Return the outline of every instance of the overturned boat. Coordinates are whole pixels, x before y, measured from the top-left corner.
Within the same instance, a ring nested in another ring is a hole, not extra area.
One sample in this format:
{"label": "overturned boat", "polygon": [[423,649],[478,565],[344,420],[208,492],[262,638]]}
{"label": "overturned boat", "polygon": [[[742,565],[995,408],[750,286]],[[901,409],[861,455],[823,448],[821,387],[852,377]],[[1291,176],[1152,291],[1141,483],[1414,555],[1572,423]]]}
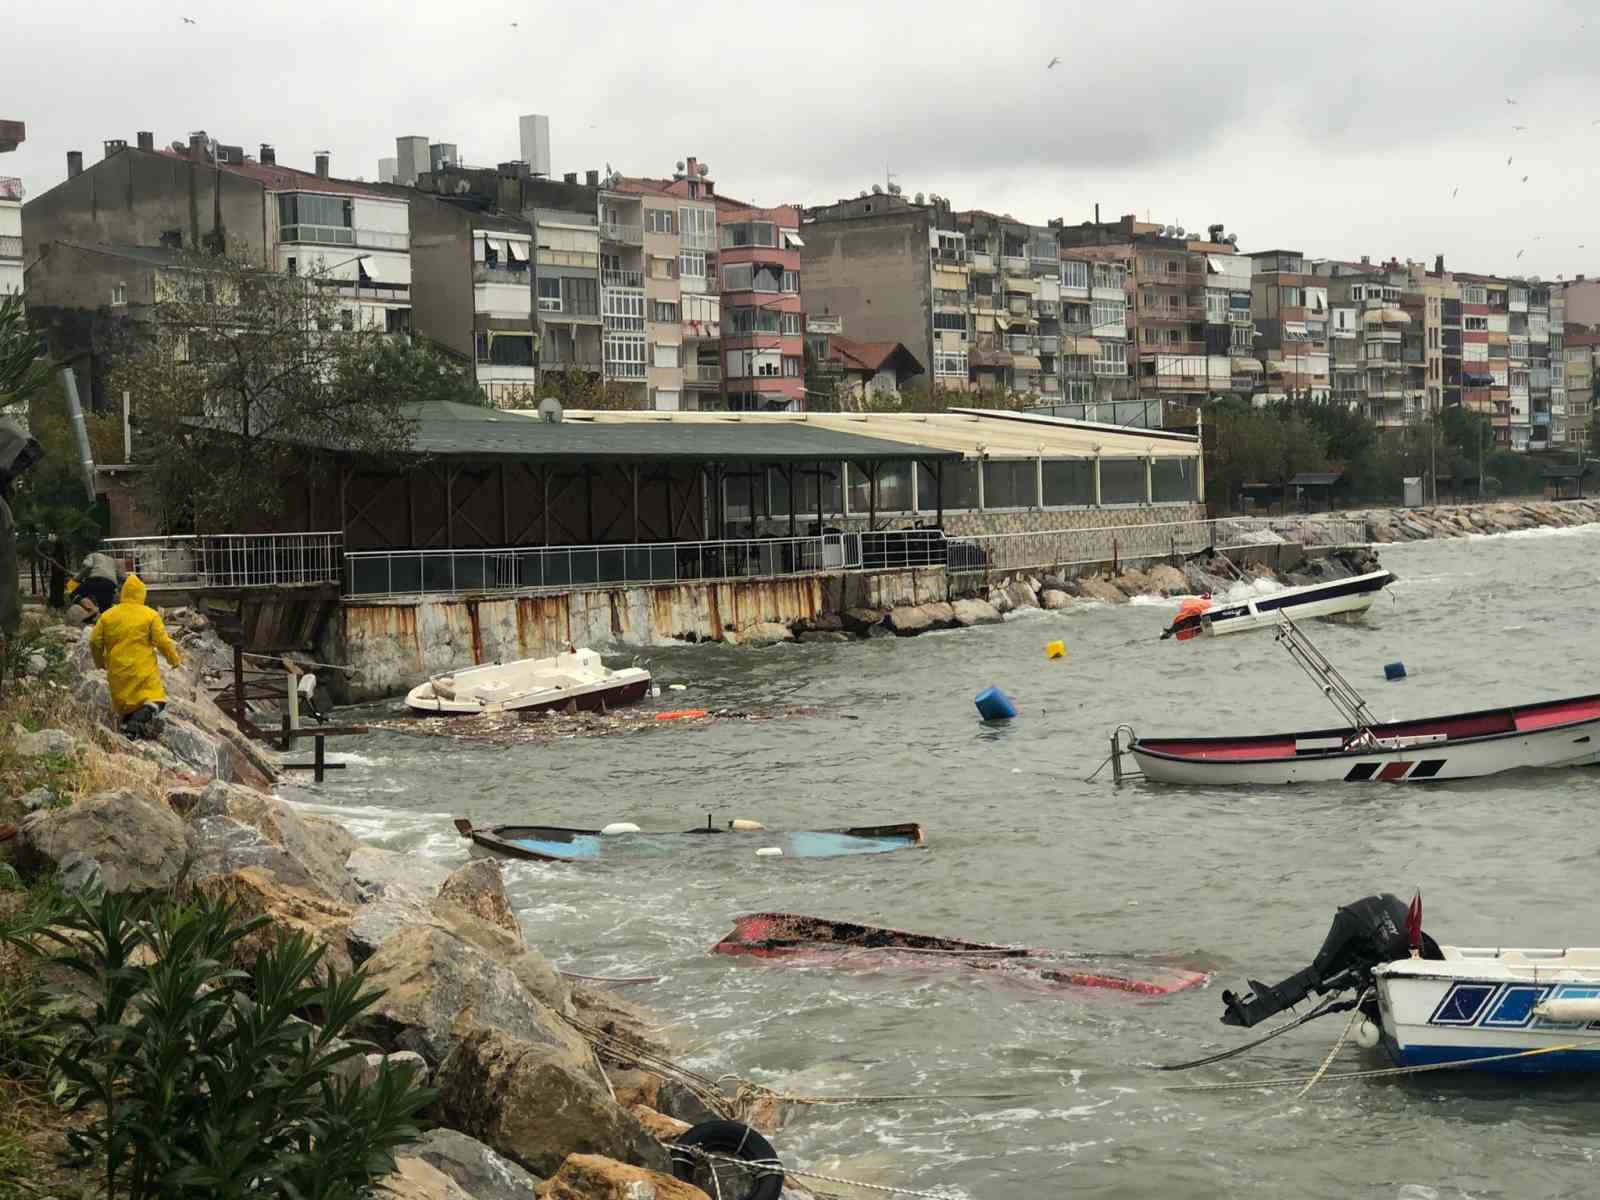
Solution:
{"label": "overturned boat", "polygon": [[590,862],[606,859],[683,854],[709,838],[720,844],[768,857],[820,858],[885,853],[924,846],[925,838],[920,824],[906,823],[811,831],[769,832],[758,822],[736,820],[716,827],[709,816],[705,826],[681,832],[644,832],[631,823],[616,823],[601,829],[579,829],[533,825],[502,825],[477,828],[465,817],[454,821],[459,834],[483,848],[509,857],[548,862]]}
{"label": "overturned boat", "polygon": [[594,710],[634,702],[648,694],[651,677],[649,671],[636,667],[612,670],[605,667],[599,654],[591,649],[569,649],[555,656],[478,666],[431,677],[408,692],[406,703],[413,712],[428,715],[453,715],[517,711],[532,712],[574,706],[580,710]]}
{"label": "overturned boat", "polygon": [[1298,619],[1365,612],[1374,603],[1380,591],[1396,579],[1387,569],[1346,578],[1290,588],[1271,594],[1219,605],[1204,597],[1192,597],[1184,600],[1176,618],[1161,635],[1163,640],[1174,636],[1180,641],[1202,636],[1219,636],[1277,626],[1282,615]]}
{"label": "overturned boat", "polygon": [[1398,1067],[1456,1064],[1475,1070],[1523,1073],[1592,1072],[1600,1069],[1600,948],[1520,949],[1440,945],[1422,930],[1420,895],[1409,905],[1388,893],[1367,897],[1339,909],[1327,937],[1311,965],[1272,986],[1251,979],[1247,996],[1223,992],[1223,1023],[1248,1028],[1315,995],[1329,997],[1300,1019],[1359,1006],[1363,1014],[1355,1038],[1365,1048],[1381,1047]]}
{"label": "overturned boat", "polygon": [[[1363,698],[1287,617],[1280,615],[1277,638],[1347,720],[1343,726],[1295,732],[1217,737],[1140,736],[1126,725],[1112,735],[1113,770],[1118,781],[1138,775],[1149,781],[1206,786],[1273,785],[1307,782],[1419,782],[1480,777],[1516,769],[1576,766],[1600,762],[1600,694],[1394,722],[1377,722]],[[1131,755],[1137,771],[1123,769],[1124,755]]]}
{"label": "overturned boat", "polygon": [[1136,975],[1107,970],[1106,960],[1085,958],[1056,951],[990,944],[789,913],[767,912],[738,916],[733,930],[712,948],[716,954],[821,964],[841,968],[942,965],[974,970],[995,971],[1018,979],[1055,987],[1105,989],[1154,996],[1166,995],[1205,983],[1210,976],[1202,972],[1144,964],[1135,967]]}

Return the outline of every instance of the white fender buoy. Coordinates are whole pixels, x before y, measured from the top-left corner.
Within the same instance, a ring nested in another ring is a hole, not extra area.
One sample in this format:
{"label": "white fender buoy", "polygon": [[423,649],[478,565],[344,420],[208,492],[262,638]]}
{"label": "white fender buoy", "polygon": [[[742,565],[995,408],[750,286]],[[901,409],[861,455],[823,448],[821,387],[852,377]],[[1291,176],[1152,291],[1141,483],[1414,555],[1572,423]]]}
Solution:
{"label": "white fender buoy", "polygon": [[1355,1039],[1358,1045],[1364,1049],[1373,1049],[1380,1043],[1380,1028],[1368,1019],[1363,1019],[1358,1026],[1355,1033]]}
{"label": "white fender buoy", "polygon": [[1600,997],[1577,997],[1565,998],[1557,997],[1544,1000],[1537,1004],[1533,1011],[1534,1016],[1550,1021],[1564,1024],[1589,1023],[1600,1019]]}
{"label": "white fender buoy", "polygon": [[601,833],[605,836],[612,836],[624,834],[631,834],[640,832],[640,828],[637,824],[630,822],[614,822],[603,827]]}
{"label": "white fender buoy", "polygon": [[729,822],[729,829],[735,831],[763,831],[766,827],[761,822],[745,819],[736,819]]}
{"label": "white fender buoy", "polygon": [[783,848],[774,846],[772,847],[764,847],[757,849],[756,854],[759,857],[783,857]]}

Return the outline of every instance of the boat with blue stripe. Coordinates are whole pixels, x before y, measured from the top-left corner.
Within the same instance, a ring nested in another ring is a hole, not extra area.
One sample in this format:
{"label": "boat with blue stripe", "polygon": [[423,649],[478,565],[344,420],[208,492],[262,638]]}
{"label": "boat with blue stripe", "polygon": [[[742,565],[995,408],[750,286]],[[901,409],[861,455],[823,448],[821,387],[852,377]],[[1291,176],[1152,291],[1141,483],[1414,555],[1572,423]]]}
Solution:
{"label": "boat with blue stripe", "polygon": [[925,846],[925,836],[919,823],[907,823],[784,832],[769,831],[755,821],[729,821],[719,827],[708,814],[706,826],[683,831],[646,832],[627,822],[596,829],[510,824],[476,828],[466,817],[455,820],[457,831],[480,847],[508,857],[543,862],[588,863],[596,861],[680,855],[709,840],[719,846],[767,857],[826,858],[880,854]]}

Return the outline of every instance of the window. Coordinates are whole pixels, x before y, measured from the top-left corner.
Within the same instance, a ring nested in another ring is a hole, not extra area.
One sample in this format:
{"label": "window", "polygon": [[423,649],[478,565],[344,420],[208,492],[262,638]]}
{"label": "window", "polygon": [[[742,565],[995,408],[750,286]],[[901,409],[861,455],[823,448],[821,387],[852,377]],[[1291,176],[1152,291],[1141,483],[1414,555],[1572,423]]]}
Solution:
{"label": "window", "polygon": [[1297,307],[1303,305],[1303,293],[1301,288],[1290,286],[1281,286],[1279,290],[1280,296],[1280,304],[1286,307]]}
{"label": "window", "polygon": [[949,352],[936,349],[934,355],[934,372],[936,376],[957,377],[964,379],[968,378],[968,360],[966,352]]}
{"label": "window", "polygon": [[942,307],[963,307],[966,299],[964,292],[952,289],[935,289],[934,296],[934,305]]}
{"label": "window", "polygon": [[967,334],[967,319],[965,313],[953,312],[942,312],[936,311],[933,315],[933,327],[936,332],[957,332],[963,335]]}
{"label": "window", "polygon": [[782,271],[781,291],[786,294],[798,294],[800,290],[800,277],[797,271]]}
{"label": "window", "polygon": [[1487,331],[1488,325],[1488,321],[1487,317],[1481,316],[1467,316],[1463,318],[1463,328],[1468,331]]}
{"label": "window", "polygon": [[803,376],[803,359],[798,356],[785,356],[782,361],[783,376],[797,378]]}
{"label": "window", "polygon": [[1141,340],[1144,345],[1152,345],[1156,343],[1158,330],[1146,327],[1141,330]]}
{"label": "window", "polygon": [[776,235],[776,226],[770,222],[752,221],[723,225],[721,231],[721,244],[725,247],[773,247],[777,246]]}
{"label": "window", "polygon": [[1147,289],[1140,292],[1141,307],[1148,309],[1155,305],[1154,293]]}
{"label": "window", "polygon": [[1193,502],[1196,498],[1196,470],[1184,459],[1155,459],[1150,466],[1152,502],[1159,503]]}
{"label": "window", "polygon": [[648,257],[647,268],[647,273],[650,278],[660,280],[668,280],[677,278],[678,270],[678,259],[674,257],[663,257],[652,255]]}
{"label": "window", "polygon": [[776,351],[764,350],[737,350],[725,352],[725,373],[730,378],[767,377],[780,377],[783,372],[783,356]]}
{"label": "window", "polygon": [[1142,275],[1150,275],[1155,273],[1155,260],[1150,256],[1139,256],[1138,261],[1138,272]]}
{"label": "window", "polygon": [[1349,298],[1353,301],[1363,301],[1365,298],[1365,288],[1361,285],[1352,285],[1349,290]]}
{"label": "window", "polygon": [[754,274],[754,266],[750,264],[734,264],[723,267],[723,291],[746,291],[752,289]]}
{"label": "window", "polygon": [[604,348],[606,373],[614,377],[643,379],[645,374],[645,338],[641,335],[615,334],[608,331],[604,339]]}
{"label": "window", "polygon": [[677,303],[657,300],[652,302],[651,318],[654,322],[664,324],[676,324],[679,320],[679,307]]}
{"label": "window", "polygon": [[564,305],[567,314],[595,317],[599,315],[598,282],[592,278],[582,278],[568,277],[561,280]]}
{"label": "window", "polygon": [[1166,329],[1166,340],[1168,344],[1173,345],[1181,344],[1183,340],[1183,331],[1178,329]]}
{"label": "window", "polygon": [[1483,305],[1487,303],[1487,288],[1483,286],[1469,286],[1462,288],[1461,302],[1464,304]]}
{"label": "window", "polygon": [[707,273],[707,254],[703,251],[684,250],[679,255],[679,272],[681,278],[704,280]]}
{"label": "window", "polygon": [[1094,287],[1099,288],[1111,288],[1119,290],[1124,288],[1126,281],[1126,268],[1119,264],[1097,263],[1094,266]]}
{"label": "window", "polygon": [[1146,459],[1135,458],[1131,459],[1101,459],[1100,464],[1100,499],[1102,504],[1145,503],[1147,498]]}
{"label": "window", "polygon": [[533,340],[531,336],[499,333],[487,334],[486,358],[483,352],[485,348],[480,342],[479,361],[495,365],[529,367],[533,365]]}
{"label": "window", "polygon": [[127,303],[127,288],[125,283],[117,283],[111,287],[111,298],[110,302],[112,306],[125,306]]}
{"label": "window", "polygon": [[1043,476],[1043,503],[1048,507],[1088,506],[1094,504],[1094,462],[1088,459],[1048,459],[1042,464]]}
{"label": "window", "polygon": [[603,316],[608,329],[643,331],[644,325],[644,303],[642,293],[625,290],[606,289],[603,294]]}
{"label": "window", "polygon": [[560,312],[562,308],[562,280],[558,277],[549,278],[541,277],[537,280],[538,302],[538,309],[543,312]]}
{"label": "window", "polygon": [[352,200],[342,197],[305,194],[279,194],[280,238],[285,241],[305,241],[332,244],[353,245],[355,240],[352,224]]}
{"label": "window", "polygon": [[730,332],[734,334],[777,333],[781,331],[779,314],[770,308],[746,307],[730,308],[727,313]]}
{"label": "window", "polygon": [[677,368],[680,364],[680,347],[674,344],[654,343],[653,348],[653,357],[652,362],[655,367],[668,368]]}
{"label": "window", "polygon": [[715,228],[714,214],[710,209],[680,207],[677,214],[680,238],[685,246],[704,250],[712,248]]}
{"label": "window", "polygon": [[770,265],[755,265],[751,288],[756,292],[774,294],[779,294],[784,274],[781,267]]}
{"label": "window", "polygon": [[1119,376],[1126,375],[1126,342],[1112,340],[1105,340],[1098,343],[1098,350],[1093,365],[1094,374],[1099,375]]}
{"label": "window", "polygon": [[1066,287],[1083,289],[1089,287],[1089,264],[1083,261],[1071,260],[1064,260],[1061,265],[1062,269],[1062,286]]}
{"label": "window", "polygon": [[355,327],[354,310],[349,308],[341,308],[339,316],[339,322],[340,328],[346,331],[352,331]]}
{"label": "window", "polygon": [[1037,507],[1038,466],[1035,459],[1020,460],[985,460],[982,465],[985,509],[1018,508]]}
{"label": "window", "polygon": [[802,325],[802,316],[798,313],[781,313],[781,332],[786,335],[799,335],[803,332]]}
{"label": "window", "polygon": [[286,273],[291,276],[297,275],[297,259],[293,255],[286,258]]}
{"label": "window", "polygon": [[668,209],[645,208],[645,232],[661,234],[671,234],[676,232],[673,210]]}

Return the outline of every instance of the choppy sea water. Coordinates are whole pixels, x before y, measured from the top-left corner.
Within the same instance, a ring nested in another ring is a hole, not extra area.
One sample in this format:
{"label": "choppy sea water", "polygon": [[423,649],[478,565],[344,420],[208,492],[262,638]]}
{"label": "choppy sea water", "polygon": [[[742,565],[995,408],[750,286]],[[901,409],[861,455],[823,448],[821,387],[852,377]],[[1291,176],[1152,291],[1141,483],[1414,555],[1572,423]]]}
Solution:
{"label": "choppy sea water", "polygon": [[[663,977],[625,992],[663,1014],[688,1063],[711,1074],[734,1072],[791,1094],[919,1094],[919,1102],[793,1109],[775,1142],[785,1160],[838,1174],[909,1188],[953,1187],[968,1195],[1396,1197],[1411,1200],[1593,1196],[1600,1186],[1600,1092],[1590,1083],[1508,1083],[1448,1074],[1321,1084],[1313,1091],[1169,1092],[1168,1084],[1308,1073],[1330,1049],[1344,1019],[1314,1022],[1241,1059],[1173,1077],[1151,1068],[1239,1044],[1247,1035],[1219,1024],[1221,990],[1253,977],[1273,981],[1311,961],[1339,904],[1376,891],[1423,889],[1427,929],[1446,943],[1530,945],[1597,944],[1595,770],[1537,773],[1423,787],[1320,785],[1248,792],[1087,781],[1123,721],[1146,733],[1264,732],[1335,724],[1334,713],[1267,633],[1177,643],[1157,641],[1177,602],[1017,615],[1003,625],[893,640],[748,651],[710,645],[639,650],[664,685],[659,707],[825,706],[830,714],[502,748],[379,733],[339,743],[351,765],[309,796],[365,839],[455,863],[468,858],[450,817],[596,827],[617,819],[666,830],[741,816],[792,829],[919,819],[928,828],[928,850],[837,860],[770,859],[700,847],[685,857],[583,865],[509,864],[507,882],[528,938],[569,971]],[[1598,690],[1593,629],[1600,571],[1600,526],[1381,548],[1384,563],[1402,578],[1358,626],[1309,622],[1310,634],[1382,717],[1438,713]],[[854,918],[918,931],[1193,964],[1217,972],[1211,987],[1164,998],[1023,988],[956,968],[868,973],[756,963],[709,954],[737,914],[766,908]],[[979,723],[971,698],[992,683],[1014,696],[1023,716],[1003,728]],[[1380,1065],[1351,1045],[1333,1070]],[[1385,684],[1382,664],[1399,659],[1409,677]],[[1071,658],[1047,661],[1044,644],[1060,637]]]}

